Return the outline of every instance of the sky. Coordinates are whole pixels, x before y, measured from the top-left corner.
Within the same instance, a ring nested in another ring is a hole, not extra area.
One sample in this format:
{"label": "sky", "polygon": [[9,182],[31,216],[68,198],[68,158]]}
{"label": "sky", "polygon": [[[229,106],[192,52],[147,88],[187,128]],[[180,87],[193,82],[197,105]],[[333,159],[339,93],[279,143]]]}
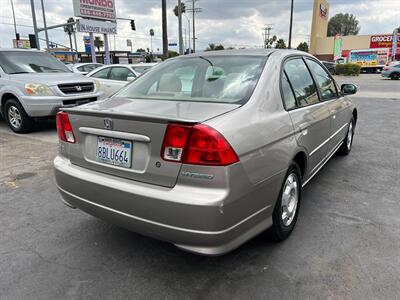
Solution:
{"label": "sky", "polygon": [[[272,24],[272,34],[287,41],[288,37],[290,12],[290,0],[197,0],[195,6],[201,8],[201,12],[196,14],[196,33],[197,39],[196,46],[197,50],[203,50],[211,43],[222,44],[226,47],[230,46],[235,48],[244,47],[249,48],[262,47],[263,40],[262,29],[265,24]],[[153,40],[153,52],[162,48],[161,11],[161,0],[116,0],[117,17],[135,19],[137,31],[131,30],[129,21],[118,21],[118,33],[115,37],[110,39],[111,50],[131,50],[126,44],[126,39],[132,39],[133,49],[150,47],[149,29],[154,29],[155,33]],[[330,6],[329,18],[338,13],[350,13],[355,14],[361,26],[360,34],[370,34],[391,33],[395,27],[400,26],[400,0],[330,0]],[[308,41],[310,32],[313,0],[294,0],[293,46],[297,46],[300,42]],[[47,26],[63,23],[73,15],[72,0],[43,0],[46,11]],[[12,47],[12,40],[14,36],[14,31],[11,4],[11,0],[0,0],[1,7],[0,14],[0,48]],[[15,9],[17,29],[22,37],[27,37],[28,33],[33,33],[30,0],[13,0]],[[178,41],[178,19],[173,13],[173,9],[178,0],[167,0],[168,12],[168,36],[170,44]],[[49,37],[51,41],[65,45],[69,45],[68,36],[60,29],[49,30]],[[35,0],[36,10],[39,27],[43,26],[42,15],[40,0]],[[83,33],[77,33],[78,50],[83,51]],[[186,41],[188,38],[188,20],[183,17],[183,29],[186,33]],[[192,16],[187,15],[192,25]],[[177,50],[177,47],[170,47],[171,50]],[[191,1],[185,5],[191,7]],[[44,32],[39,36],[44,39]],[[42,42],[42,47],[46,45]]]}

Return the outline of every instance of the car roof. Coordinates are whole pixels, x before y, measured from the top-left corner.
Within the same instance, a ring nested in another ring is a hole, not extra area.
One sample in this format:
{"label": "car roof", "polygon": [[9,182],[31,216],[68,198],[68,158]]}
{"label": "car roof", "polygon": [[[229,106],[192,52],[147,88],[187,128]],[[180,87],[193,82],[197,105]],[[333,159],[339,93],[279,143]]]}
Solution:
{"label": "car roof", "polygon": [[8,52],[12,51],[25,52],[40,52],[44,53],[46,52],[42,50],[38,50],[34,48],[30,49],[13,48],[0,48],[0,52]]}

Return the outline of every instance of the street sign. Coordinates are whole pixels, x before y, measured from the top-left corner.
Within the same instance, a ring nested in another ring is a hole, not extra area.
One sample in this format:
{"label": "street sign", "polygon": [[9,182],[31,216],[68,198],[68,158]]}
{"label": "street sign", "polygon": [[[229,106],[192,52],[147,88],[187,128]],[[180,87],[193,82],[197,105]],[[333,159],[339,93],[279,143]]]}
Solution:
{"label": "street sign", "polygon": [[79,19],[77,24],[77,28],[78,32],[88,32],[106,34],[117,34],[117,24],[112,22],[108,22],[96,20],[84,19]]}
{"label": "street sign", "polygon": [[168,46],[177,46],[177,43],[169,43]]}
{"label": "street sign", "polygon": [[115,21],[116,17],[115,0],[73,0],[74,15],[77,17],[82,17],[87,18],[107,20]]}

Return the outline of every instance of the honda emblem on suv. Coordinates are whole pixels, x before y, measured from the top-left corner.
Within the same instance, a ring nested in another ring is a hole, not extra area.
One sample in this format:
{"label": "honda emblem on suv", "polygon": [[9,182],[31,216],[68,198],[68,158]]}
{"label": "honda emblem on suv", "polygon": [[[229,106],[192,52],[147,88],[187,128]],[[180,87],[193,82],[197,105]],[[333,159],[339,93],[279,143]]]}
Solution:
{"label": "honda emblem on suv", "polygon": [[76,85],[78,86],[75,86],[76,91],[81,92],[82,91],[82,87],[80,85]]}
{"label": "honda emblem on suv", "polygon": [[113,120],[109,118],[105,118],[104,121],[105,128],[111,130],[113,129]]}

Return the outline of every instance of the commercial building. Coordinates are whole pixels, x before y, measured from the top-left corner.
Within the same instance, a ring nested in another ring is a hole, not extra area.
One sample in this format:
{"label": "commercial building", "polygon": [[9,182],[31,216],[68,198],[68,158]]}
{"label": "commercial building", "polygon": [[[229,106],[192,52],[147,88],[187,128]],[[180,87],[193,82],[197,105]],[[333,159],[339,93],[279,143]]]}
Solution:
{"label": "commercial building", "polygon": [[[327,33],[329,17],[329,12],[330,6],[327,0],[314,0],[312,26],[310,40],[310,53],[322,60],[333,61],[338,58],[342,57],[347,58],[352,50],[382,49],[386,49],[389,56],[391,56],[393,33],[387,33],[368,35],[344,36],[328,37]],[[400,33],[398,36],[398,45],[395,59],[400,60]]]}

